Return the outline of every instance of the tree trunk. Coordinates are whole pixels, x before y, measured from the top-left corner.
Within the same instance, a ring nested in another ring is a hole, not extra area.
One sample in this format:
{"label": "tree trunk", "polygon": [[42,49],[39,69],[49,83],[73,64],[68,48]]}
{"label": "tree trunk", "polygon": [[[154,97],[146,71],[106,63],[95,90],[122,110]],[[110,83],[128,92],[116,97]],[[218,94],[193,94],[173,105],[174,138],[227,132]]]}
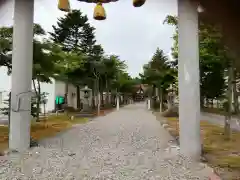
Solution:
{"label": "tree trunk", "polygon": [[36,83],[35,85],[35,80],[32,80],[35,93],[37,94]]}
{"label": "tree trunk", "polygon": [[230,139],[231,132],[230,125],[232,110],[232,86],[233,74],[233,70],[232,66],[230,66],[228,72],[228,89],[227,96],[228,100],[227,107],[228,105],[227,110],[227,114],[225,120],[225,124],[224,129],[225,139],[228,140]]}
{"label": "tree trunk", "polygon": [[77,109],[79,110],[81,105],[79,104],[81,103],[80,96],[80,88],[78,84],[76,87],[76,89],[77,93],[76,91],[77,99]]}
{"label": "tree trunk", "polygon": [[44,112],[44,117],[46,120],[46,103],[43,104]]}
{"label": "tree trunk", "polygon": [[97,107],[97,111],[98,117],[100,115],[101,103],[101,96],[100,91],[98,91],[97,101],[98,101]]}
{"label": "tree trunk", "polygon": [[99,79],[99,90],[100,96],[101,106],[104,106],[104,96],[103,92],[104,92],[103,84],[102,80]]}
{"label": "tree trunk", "polygon": [[211,107],[214,108],[214,104],[213,101],[215,100],[211,99]]}
{"label": "tree trunk", "polygon": [[204,97],[200,96],[200,107],[203,108],[205,107],[204,101]]}
{"label": "tree trunk", "polygon": [[[65,83],[65,108],[69,107],[68,106],[68,88],[69,84],[68,86],[69,81],[68,83],[69,79],[67,75],[67,79]],[[69,65],[67,62],[67,69],[69,69]],[[68,112],[66,112],[67,114],[68,116]]]}
{"label": "tree trunk", "polygon": [[233,78],[233,86],[232,84],[233,88],[233,92],[234,104],[234,112],[237,114],[239,114],[239,105],[238,98],[237,89],[236,85],[237,87],[236,80],[236,72],[234,69]]}
{"label": "tree trunk", "polygon": [[95,97],[96,95],[96,81],[94,78],[92,88],[92,108],[95,109],[96,105]]}
{"label": "tree trunk", "polygon": [[236,70],[234,70],[233,77],[233,90],[234,106],[234,111],[237,116],[237,120],[236,121],[237,125],[240,125],[240,114],[239,105],[238,96],[237,87],[237,83],[236,78],[237,74]]}
{"label": "tree trunk", "polygon": [[10,119],[11,113],[11,91],[9,94],[9,101],[8,99],[9,103],[9,108],[8,112],[9,110],[8,115],[8,127],[10,133],[10,126],[11,120],[10,122],[11,117]]}
{"label": "tree trunk", "polygon": [[100,94],[101,96],[101,103],[103,107],[105,105],[104,98],[104,94],[103,89]]}
{"label": "tree trunk", "polygon": [[163,109],[162,110],[163,102],[162,90],[163,89],[159,88],[159,107],[160,105],[159,109],[160,113],[161,113]]}
{"label": "tree trunk", "polygon": [[105,98],[106,100],[106,104],[109,105],[109,93],[108,84],[108,80],[106,78],[106,94]]}
{"label": "tree trunk", "polygon": [[67,108],[68,104],[68,80],[65,84],[65,105]]}
{"label": "tree trunk", "polygon": [[[36,86],[34,78],[32,81],[33,83],[34,90],[36,94],[36,97],[38,97],[38,92]],[[32,106],[32,101],[31,103],[31,108]],[[32,108],[31,110],[31,115],[32,113]]]}
{"label": "tree trunk", "polygon": [[99,86],[99,78],[97,78],[96,88],[97,102],[97,115],[100,115],[101,99],[100,91]]}
{"label": "tree trunk", "polygon": [[41,99],[41,91],[40,82],[37,78],[38,87],[37,102],[37,113],[36,111],[37,115],[36,119],[37,117],[36,121],[39,122],[40,120],[40,116],[39,118],[40,113],[40,109]]}

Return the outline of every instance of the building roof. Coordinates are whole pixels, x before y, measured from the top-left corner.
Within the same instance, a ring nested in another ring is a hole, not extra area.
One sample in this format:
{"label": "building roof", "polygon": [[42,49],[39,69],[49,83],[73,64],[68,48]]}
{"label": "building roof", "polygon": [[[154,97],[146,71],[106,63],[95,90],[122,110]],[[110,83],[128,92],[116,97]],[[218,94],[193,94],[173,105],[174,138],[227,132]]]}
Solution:
{"label": "building roof", "polygon": [[134,86],[134,91],[137,92],[139,90],[143,90],[143,92],[146,92],[147,88],[148,90],[149,85],[145,84],[139,84]]}

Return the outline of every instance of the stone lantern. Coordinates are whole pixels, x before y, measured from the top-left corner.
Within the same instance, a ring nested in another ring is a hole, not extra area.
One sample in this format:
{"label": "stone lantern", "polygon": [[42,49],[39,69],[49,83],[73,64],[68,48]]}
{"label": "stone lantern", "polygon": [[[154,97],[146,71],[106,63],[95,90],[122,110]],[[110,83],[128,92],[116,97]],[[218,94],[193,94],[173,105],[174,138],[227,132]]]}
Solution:
{"label": "stone lantern", "polygon": [[168,108],[170,108],[174,105],[176,96],[176,94],[174,90],[172,83],[168,89]]}
{"label": "stone lantern", "polygon": [[87,87],[89,86],[86,86],[83,88],[79,90],[83,93],[83,98],[84,96],[83,101],[83,107],[82,111],[85,112],[89,112],[91,110],[89,100],[90,94],[92,90],[89,88]]}

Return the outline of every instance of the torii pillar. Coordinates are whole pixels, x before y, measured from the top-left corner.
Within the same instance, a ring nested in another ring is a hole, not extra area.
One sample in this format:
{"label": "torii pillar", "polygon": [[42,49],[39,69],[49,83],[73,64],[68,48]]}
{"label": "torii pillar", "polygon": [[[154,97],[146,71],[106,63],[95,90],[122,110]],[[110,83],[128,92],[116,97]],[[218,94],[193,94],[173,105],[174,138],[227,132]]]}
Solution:
{"label": "torii pillar", "polygon": [[[15,0],[14,11],[13,41],[12,71],[11,103],[10,131],[9,138],[9,149],[18,151],[22,152],[28,149],[30,145],[30,135],[31,113],[31,97],[30,93],[32,89],[31,86],[32,77],[33,55],[33,29],[34,7],[34,0]],[[21,95],[20,101],[18,101]]]}
{"label": "torii pillar", "polygon": [[201,153],[200,123],[200,96],[199,73],[199,54],[198,15],[198,5],[189,0],[178,0],[178,31],[179,35],[178,39],[179,43],[178,75],[179,85],[179,112],[180,134],[180,152],[184,155],[191,158],[193,160],[199,160]]}

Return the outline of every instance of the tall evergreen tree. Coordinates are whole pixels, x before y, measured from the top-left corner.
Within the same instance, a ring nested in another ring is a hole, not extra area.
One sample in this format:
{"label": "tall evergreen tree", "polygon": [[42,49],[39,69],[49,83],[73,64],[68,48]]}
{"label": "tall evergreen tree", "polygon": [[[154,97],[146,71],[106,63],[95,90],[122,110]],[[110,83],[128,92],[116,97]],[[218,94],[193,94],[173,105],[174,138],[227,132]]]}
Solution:
{"label": "tall evergreen tree", "polygon": [[[55,43],[57,43],[61,44],[63,49],[66,51],[78,51],[85,50],[86,33],[88,33],[88,36],[91,40],[88,39],[89,42],[94,40],[94,28],[93,28],[88,24],[88,20],[87,16],[82,14],[83,13],[79,10],[73,10],[73,11],[69,13],[63,17],[59,19],[58,18],[57,26],[53,26],[53,32],[50,32],[51,38]],[[85,48],[82,48],[82,42],[84,42],[84,47]],[[84,41],[83,40],[84,37]]]}
{"label": "tall evergreen tree", "polygon": [[143,67],[143,74],[140,74],[141,77],[144,83],[151,85],[154,90],[158,89],[159,91],[160,107],[160,111],[162,110],[163,96],[169,86],[175,82],[175,78],[174,78],[176,74],[174,69],[171,66],[166,55],[164,53],[162,49],[161,51],[158,47],[157,49],[151,60],[146,64]]}
{"label": "tall evergreen tree", "polygon": [[[58,19],[57,26],[53,26],[54,31],[50,33],[51,37],[52,40],[56,43],[60,44],[64,51],[69,52],[73,52],[79,54],[83,55],[81,54],[90,55],[93,50],[94,45],[96,41],[95,38],[94,32],[95,28],[91,26],[88,22],[88,20],[87,16],[82,14],[83,13],[79,10],[73,10],[73,11],[69,13],[62,18]],[[79,84],[76,84],[77,90],[77,104],[78,108],[80,107],[80,103]],[[68,83],[66,81],[66,88],[65,101],[67,105]],[[75,73],[71,73],[76,75],[76,72],[80,72],[82,71],[82,67],[78,70],[74,69]],[[68,73],[72,70],[70,69],[69,68]],[[68,64],[65,65],[68,67]],[[68,77],[67,80],[68,81]]]}
{"label": "tall evergreen tree", "polygon": [[94,33],[95,29],[96,28],[92,27],[89,23],[86,23],[83,27],[83,32],[81,40],[81,51],[86,54],[89,55],[91,55],[94,51],[94,46],[96,42]]}

